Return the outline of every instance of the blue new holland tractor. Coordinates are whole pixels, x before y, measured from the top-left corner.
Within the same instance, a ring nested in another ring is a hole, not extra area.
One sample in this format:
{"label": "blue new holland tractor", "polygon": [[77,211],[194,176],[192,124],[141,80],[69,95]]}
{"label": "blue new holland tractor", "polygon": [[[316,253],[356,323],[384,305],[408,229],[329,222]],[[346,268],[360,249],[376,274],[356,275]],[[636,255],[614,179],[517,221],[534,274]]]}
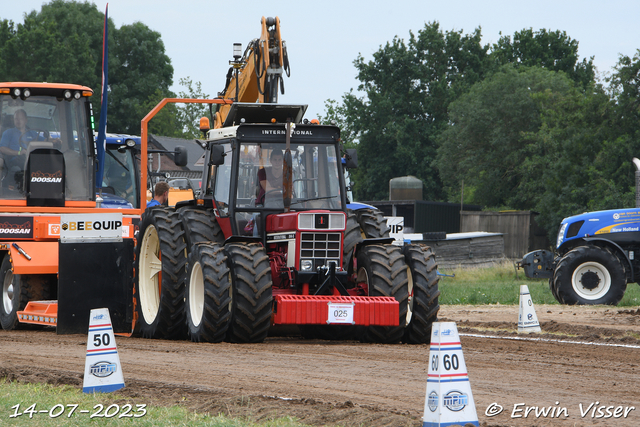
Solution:
{"label": "blue new holland tractor", "polygon": [[640,249],[640,208],[591,212],[566,218],[562,222],[558,233],[556,245],[556,255],[547,250],[536,250],[525,255],[518,266],[524,269],[526,276],[532,278],[549,278],[549,286],[555,298],[562,304],[576,304],[591,305],[600,304],[617,305],[623,297],[628,283],[637,282],[640,275],[640,261],[638,257]]}

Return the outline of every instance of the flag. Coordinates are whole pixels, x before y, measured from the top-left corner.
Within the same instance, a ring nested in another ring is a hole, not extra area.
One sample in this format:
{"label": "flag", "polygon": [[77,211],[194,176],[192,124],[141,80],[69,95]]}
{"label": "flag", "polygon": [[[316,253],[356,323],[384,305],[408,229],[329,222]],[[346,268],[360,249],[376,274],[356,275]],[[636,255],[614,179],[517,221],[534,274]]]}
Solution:
{"label": "flag", "polygon": [[102,183],[103,179],[106,145],[107,105],[108,91],[108,3],[105,12],[103,43],[102,70],[102,81],[101,102],[101,106],[99,122],[98,134],[96,142],[98,161],[98,168],[96,178],[96,182],[97,188],[102,188]]}

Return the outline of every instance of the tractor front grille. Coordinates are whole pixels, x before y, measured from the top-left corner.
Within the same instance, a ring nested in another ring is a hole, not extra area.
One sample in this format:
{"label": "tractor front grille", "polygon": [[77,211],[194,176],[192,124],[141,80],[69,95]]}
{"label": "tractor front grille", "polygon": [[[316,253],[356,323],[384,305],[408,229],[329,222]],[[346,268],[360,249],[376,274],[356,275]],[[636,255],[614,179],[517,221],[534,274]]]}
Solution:
{"label": "tractor front grille", "polygon": [[341,253],[341,233],[314,233],[302,232],[301,239],[300,260],[313,260],[314,272],[320,266],[329,265],[329,262],[335,262],[337,267],[340,267]]}

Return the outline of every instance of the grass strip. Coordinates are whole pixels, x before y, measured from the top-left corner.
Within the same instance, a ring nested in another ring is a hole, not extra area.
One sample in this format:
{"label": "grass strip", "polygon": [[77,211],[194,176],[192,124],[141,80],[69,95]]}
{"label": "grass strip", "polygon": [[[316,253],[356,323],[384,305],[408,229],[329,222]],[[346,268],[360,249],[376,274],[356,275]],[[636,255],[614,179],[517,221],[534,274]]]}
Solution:
{"label": "grass strip", "polygon": [[[439,288],[441,295],[439,300],[440,304],[459,305],[477,305],[494,304],[515,305],[519,304],[520,285],[527,285],[532,299],[535,304],[558,304],[550,291],[548,279],[527,279],[522,270],[516,271],[512,263],[506,262],[489,267],[458,268],[446,271],[438,270],[443,274],[456,276],[454,277],[440,277]],[[628,283],[625,295],[617,307],[630,307],[640,305],[640,285]]]}
{"label": "grass strip", "polygon": [[55,386],[47,384],[28,384],[0,379],[0,426],[27,426],[31,427],[48,426],[107,426],[111,427],[132,426],[141,426],[238,427],[306,427],[293,418],[284,417],[258,423],[244,418],[229,418],[222,415],[213,416],[196,413],[180,406],[164,407],[148,407],[144,402],[121,396],[116,393],[106,393],[86,394],[71,386]]}

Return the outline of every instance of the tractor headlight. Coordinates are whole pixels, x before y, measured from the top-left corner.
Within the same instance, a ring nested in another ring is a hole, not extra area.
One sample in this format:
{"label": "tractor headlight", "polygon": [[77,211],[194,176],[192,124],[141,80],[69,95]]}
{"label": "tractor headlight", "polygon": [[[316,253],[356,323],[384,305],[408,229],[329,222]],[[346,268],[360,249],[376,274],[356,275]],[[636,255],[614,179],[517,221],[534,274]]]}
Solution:
{"label": "tractor headlight", "polygon": [[313,261],[311,260],[301,260],[300,265],[301,271],[312,271],[313,267]]}
{"label": "tractor headlight", "polygon": [[558,233],[556,248],[558,248],[562,243],[564,239],[565,232],[568,225],[568,223],[563,223]]}

